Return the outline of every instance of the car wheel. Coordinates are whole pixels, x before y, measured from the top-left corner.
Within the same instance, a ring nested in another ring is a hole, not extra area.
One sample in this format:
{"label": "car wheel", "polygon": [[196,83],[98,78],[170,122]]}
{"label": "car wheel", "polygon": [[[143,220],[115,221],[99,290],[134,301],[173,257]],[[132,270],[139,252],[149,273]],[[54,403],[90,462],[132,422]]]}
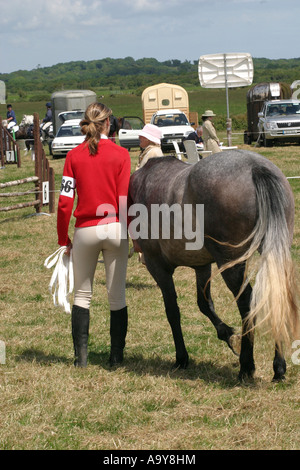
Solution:
{"label": "car wheel", "polygon": [[48,143],[49,151],[50,155],[52,155],[53,157],[52,148],[52,141],[51,139]]}
{"label": "car wheel", "polygon": [[244,144],[249,145],[251,145],[252,141],[251,135],[246,131],[244,133]]}
{"label": "car wheel", "polygon": [[266,147],[272,147],[272,140],[268,139],[266,139],[265,135],[265,131],[262,132],[264,132],[263,135],[263,146]]}

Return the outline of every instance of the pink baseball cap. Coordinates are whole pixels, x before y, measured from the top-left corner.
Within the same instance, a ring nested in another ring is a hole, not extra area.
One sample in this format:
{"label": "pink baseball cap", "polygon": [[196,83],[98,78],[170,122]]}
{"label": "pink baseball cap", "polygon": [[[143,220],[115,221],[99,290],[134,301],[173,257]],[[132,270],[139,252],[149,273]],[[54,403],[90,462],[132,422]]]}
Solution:
{"label": "pink baseball cap", "polygon": [[151,124],[146,124],[142,130],[142,131],[139,132],[139,136],[142,136],[146,138],[152,142],[159,144],[161,143],[162,134],[160,129],[155,125]]}

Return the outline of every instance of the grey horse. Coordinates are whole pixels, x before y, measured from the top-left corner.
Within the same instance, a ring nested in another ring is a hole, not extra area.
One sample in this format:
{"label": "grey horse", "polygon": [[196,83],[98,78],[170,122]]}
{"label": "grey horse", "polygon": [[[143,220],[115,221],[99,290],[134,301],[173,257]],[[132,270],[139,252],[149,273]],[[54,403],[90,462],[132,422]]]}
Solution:
{"label": "grey horse", "polygon": [[[297,289],[290,249],[293,235],[294,217],[294,198],[288,181],[279,169],[267,159],[256,153],[243,150],[227,150],[201,160],[193,166],[171,157],[154,158],[131,176],[129,191],[129,213],[131,220],[129,228],[139,219],[140,231],[132,236],[137,251],[143,251],[146,266],[162,291],[166,313],[172,332],[176,350],[176,367],[187,368],[189,358],[182,334],[180,315],[173,278],[174,269],[179,266],[187,266],[195,269],[197,285],[197,301],[200,311],[210,319],[216,330],[218,338],[225,341],[233,350],[234,330],[220,319],[216,314],[210,292],[211,264],[216,263],[226,284],[235,297],[242,321],[241,349],[239,354],[240,366],[239,379],[252,378],[255,370],[253,354],[254,331],[259,313],[268,324],[275,340],[274,375],[273,380],[282,380],[287,369],[282,348],[285,342],[290,342],[298,327]],[[202,242],[197,249],[189,249],[190,238],[185,235],[184,225],[185,217],[176,218],[171,210],[168,218],[170,229],[168,236],[163,236],[163,215],[155,236],[151,236],[154,221],[151,207],[172,207],[192,208],[192,222],[196,239],[198,230],[203,232]],[[247,279],[248,261],[257,250],[260,254],[260,264],[253,289]],[[136,208],[142,206],[147,208],[147,217],[141,218]],[[202,207],[203,225],[197,225],[198,207]],[[181,237],[178,237],[178,224],[182,224]]]}

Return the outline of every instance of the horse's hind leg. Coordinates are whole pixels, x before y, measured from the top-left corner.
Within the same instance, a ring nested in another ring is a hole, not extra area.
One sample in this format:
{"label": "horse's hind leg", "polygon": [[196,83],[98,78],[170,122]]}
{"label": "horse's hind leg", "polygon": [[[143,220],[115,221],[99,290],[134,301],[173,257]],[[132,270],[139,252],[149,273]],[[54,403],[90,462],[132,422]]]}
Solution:
{"label": "horse's hind leg", "polygon": [[216,329],[218,338],[226,342],[232,351],[237,354],[234,348],[234,339],[235,337],[233,328],[225,324],[216,314],[210,292],[210,282],[207,283],[211,275],[211,265],[194,268],[196,273],[197,289],[197,300],[198,306],[200,310],[204,315],[208,317]]}
{"label": "horse's hind leg", "polygon": [[173,280],[173,275],[174,269],[164,266],[160,259],[157,263],[153,258],[149,260],[145,255],[147,268],[157,283],[161,290],[163,296],[166,313],[172,331],[176,352],[176,360],[175,367],[186,368],[188,364],[189,357],[185,345],[181,328],[180,313],[177,301],[177,296]]}
{"label": "horse's hind leg", "polygon": [[276,344],[275,349],[275,354],[273,362],[273,366],[274,374],[273,380],[274,382],[278,382],[284,380],[285,378],[286,367],[286,363],[283,354],[280,350]]}
{"label": "horse's hind leg", "polygon": [[240,369],[239,376],[240,380],[247,378],[252,378],[255,371],[255,367],[253,355],[254,335],[254,331],[248,331],[246,319],[250,309],[250,304],[252,289],[249,282],[241,294],[239,296],[239,293],[244,281],[244,275],[245,267],[242,263],[224,271],[222,275],[228,287],[237,299],[237,304],[242,320],[242,337],[240,357]]}

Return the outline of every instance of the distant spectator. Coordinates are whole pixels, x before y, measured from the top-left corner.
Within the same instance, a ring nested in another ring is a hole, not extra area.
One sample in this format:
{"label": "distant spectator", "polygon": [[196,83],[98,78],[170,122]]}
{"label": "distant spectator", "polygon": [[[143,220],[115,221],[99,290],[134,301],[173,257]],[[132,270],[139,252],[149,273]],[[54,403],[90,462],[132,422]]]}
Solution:
{"label": "distant spectator", "polygon": [[118,133],[119,127],[119,123],[117,118],[113,115],[111,115],[110,118],[110,126],[109,137],[112,142],[116,143],[116,136]]}
{"label": "distant spectator", "polygon": [[191,133],[187,136],[186,140],[193,140],[197,143],[195,144],[199,144],[203,143],[202,134],[203,136],[203,130],[202,126],[199,126],[195,131]]}
{"label": "distant spectator", "polygon": [[203,125],[203,133],[204,149],[207,151],[212,151],[212,153],[214,153],[221,152],[219,139],[218,139],[215,128],[213,123],[213,119],[216,115],[214,114],[212,110],[206,110],[204,114],[202,115]]}
{"label": "distant spectator", "polygon": [[150,158],[164,156],[161,147],[161,140],[162,134],[160,129],[155,125],[150,124],[146,124],[142,130],[139,133],[140,146],[142,150],[141,154],[139,155],[139,159],[138,164],[136,170],[144,166]]}

